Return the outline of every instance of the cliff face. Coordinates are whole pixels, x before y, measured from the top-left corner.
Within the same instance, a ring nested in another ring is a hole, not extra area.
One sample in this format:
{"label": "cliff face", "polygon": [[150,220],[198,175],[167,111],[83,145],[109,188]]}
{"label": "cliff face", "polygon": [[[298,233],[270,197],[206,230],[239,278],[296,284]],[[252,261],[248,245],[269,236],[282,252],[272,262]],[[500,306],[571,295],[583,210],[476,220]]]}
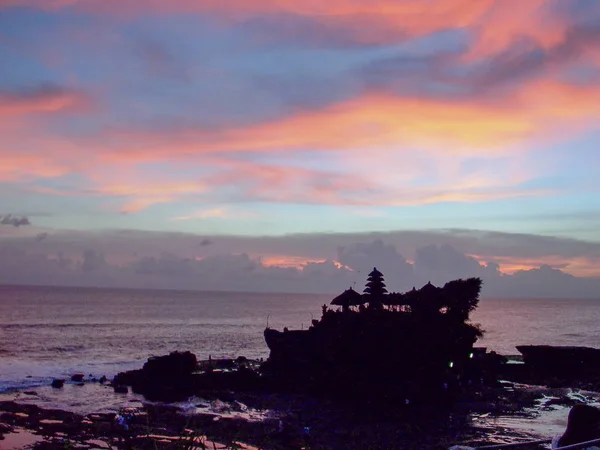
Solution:
{"label": "cliff face", "polygon": [[315,320],[309,331],[280,331],[265,329],[265,339],[271,351],[269,358],[262,371],[276,382],[293,388],[315,390],[342,394],[349,391],[356,393],[375,394],[403,398],[437,396],[458,378],[471,370],[474,344],[481,333],[478,327],[468,323],[468,315],[477,305],[481,283],[479,279],[452,282],[440,289],[431,285],[403,294],[388,294],[379,298],[374,308],[362,306],[356,311],[347,307],[340,311],[324,310],[321,320]]}

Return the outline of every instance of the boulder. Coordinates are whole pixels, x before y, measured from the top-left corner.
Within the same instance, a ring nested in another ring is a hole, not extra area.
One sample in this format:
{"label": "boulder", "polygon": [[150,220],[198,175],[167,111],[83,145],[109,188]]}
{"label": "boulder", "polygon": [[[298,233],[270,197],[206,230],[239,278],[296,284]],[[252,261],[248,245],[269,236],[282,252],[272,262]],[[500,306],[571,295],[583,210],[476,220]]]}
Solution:
{"label": "boulder", "polygon": [[126,394],[128,393],[128,387],[123,385],[114,385],[113,388],[115,393]]}
{"label": "boulder", "polygon": [[518,351],[522,353],[525,366],[533,371],[545,375],[551,375],[567,377],[578,377],[582,375],[588,375],[600,373],[600,349],[587,347],[569,346],[531,345],[516,346]]}
{"label": "boulder", "polygon": [[63,387],[65,382],[65,380],[61,379],[53,379],[51,386],[58,389]]}
{"label": "boulder", "polygon": [[[506,379],[523,383],[543,385],[554,387],[575,387],[586,390],[597,390],[600,378],[600,349],[588,347],[573,346],[526,345],[516,347],[522,353],[524,364],[505,365],[506,369],[512,366],[514,374],[507,374]],[[519,366],[520,371],[514,370]]]}
{"label": "boulder", "polygon": [[196,356],[190,352],[173,352],[168,355],[159,357],[153,357],[147,360],[142,369],[119,373],[114,379],[112,384],[115,389],[120,386],[131,386],[133,392],[144,395],[148,400],[170,402],[184,400],[193,394],[194,390],[193,374],[197,369],[198,365]]}
{"label": "boulder", "polygon": [[76,382],[78,383],[83,382],[84,378],[85,377],[83,373],[76,373],[71,376],[71,381]]}
{"label": "boulder", "polygon": [[[130,386],[134,393],[141,394],[150,401],[173,402],[185,400],[193,395],[208,395],[215,392],[223,393],[231,390],[238,391],[252,391],[262,388],[261,379],[257,372],[231,359],[217,360],[211,360],[211,364],[222,370],[207,371],[202,374],[197,372],[198,363],[195,355],[189,352],[175,352],[165,356],[150,358],[144,365],[142,369],[119,373],[112,382],[113,387],[122,386]],[[244,358],[240,362],[248,361]]]}
{"label": "boulder", "polygon": [[145,375],[153,377],[176,377],[189,375],[197,370],[198,364],[196,356],[192,353],[188,351],[184,352],[177,352],[177,351],[165,356],[150,358],[144,365],[142,369]]}

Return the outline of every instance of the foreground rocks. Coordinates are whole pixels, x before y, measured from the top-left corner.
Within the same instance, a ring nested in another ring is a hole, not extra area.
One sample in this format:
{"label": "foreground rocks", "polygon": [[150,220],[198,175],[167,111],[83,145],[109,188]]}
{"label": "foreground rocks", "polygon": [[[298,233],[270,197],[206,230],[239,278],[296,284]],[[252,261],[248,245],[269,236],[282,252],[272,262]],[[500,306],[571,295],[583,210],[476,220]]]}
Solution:
{"label": "foreground rocks", "polygon": [[[152,449],[156,450],[190,448],[192,443],[201,448],[200,442],[210,449],[215,441],[229,448],[254,448],[278,450],[315,449],[392,449],[446,449],[456,443],[491,443],[486,438],[493,430],[471,425],[470,414],[514,414],[533,405],[541,393],[533,391],[487,388],[457,403],[452,413],[433,407],[416,407],[366,410],[361,406],[302,395],[289,395],[241,394],[226,404],[228,409],[243,411],[247,408],[272,411],[261,420],[251,420],[214,412],[189,414],[178,407],[158,404],[147,404],[138,409],[129,409],[117,413],[79,415],[57,410],[46,410],[33,406],[20,405],[12,402],[0,402],[0,435],[23,429],[42,437],[44,441],[34,445],[33,450],[75,448]],[[508,432],[501,436],[504,441],[528,438],[524,435]]]}
{"label": "foreground rocks", "polygon": [[182,401],[194,395],[212,398],[218,393],[231,391],[242,392],[252,392],[265,390],[265,383],[257,371],[249,367],[246,359],[209,361],[200,366],[195,355],[189,352],[174,352],[166,356],[151,358],[144,365],[142,369],[120,373],[113,379],[113,384],[116,388],[124,386],[131,386],[133,392],[143,395],[147,399],[152,401],[173,402]]}
{"label": "foreground rocks", "polygon": [[525,345],[516,347],[523,354],[523,364],[504,364],[499,367],[499,376],[505,379],[523,383],[559,388],[564,388],[568,387],[592,391],[600,391],[600,349],[585,347],[552,346],[544,345]]}

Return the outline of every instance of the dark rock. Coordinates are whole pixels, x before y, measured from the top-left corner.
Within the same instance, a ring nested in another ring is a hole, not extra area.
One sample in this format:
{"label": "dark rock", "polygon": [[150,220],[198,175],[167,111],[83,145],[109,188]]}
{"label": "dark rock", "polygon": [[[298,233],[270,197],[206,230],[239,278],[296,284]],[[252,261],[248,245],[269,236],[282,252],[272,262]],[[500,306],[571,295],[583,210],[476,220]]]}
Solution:
{"label": "dark rock", "polygon": [[195,355],[188,353],[177,353],[150,359],[141,369],[120,373],[113,380],[113,386],[131,386],[133,392],[144,395],[146,399],[153,401],[172,402],[184,400],[193,395],[215,395],[221,399],[225,398],[228,391],[252,391],[262,389],[263,383],[259,374],[244,364],[238,364],[233,359],[213,360],[209,361],[215,368],[224,370],[208,370],[203,373],[196,373],[197,361]]}
{"label": "dark rock", "polygon": [[99,383],[101,383],[102,384],[107,382],[108,380],[106,376],[104,375],[99,379]]}
{"label": "dark rock", "polygon": [[36,396],[39,394],[35,391],[25,391],[24,394],[27,395]]}
{"label": "dark rock", "polygon": [[189,375],[196,370],[197,370],[198,364],[196,356],[192,353],[188,351],[186,352],[173,352],[165,356],[150,358],[144,365],[142,369],[146,375],[154,377],[176,377]]}
{"label": "dark rock", "polygon": [[84,374],[80,373],[76,373],[71,376],[71,381],[76,382],[82,382],[84,379]]}
{"label": "dark rock", "polygon": [[142,369],[119,373],[113,380],[113,386],[131,386],[133,392],[144,395],[148,400],[169,402],[184,400],[193,394],[195,389],[193,373],[197,370],[198,365],[196,356],[190,352],[174,352],[166,356],[150,358],[144,365]]}
{"label": "dark rock", "polygon": [[4,434],[11,433],[13,432],[13,428],[10,425],[6,424],[0,423],[0,436],[2,436]]}
{"label": "dark rock", "polygon": [[526,384],[542,385],[555,388],[568,387],[594,391],[600,389],[600,349],[585,347],[538,345],[525,345],[516,347],[522,354],[523,363],[517,363],[505,364],[500,371],[503,379]]}
{"label": "dark rock", "polygon": [[115,393],[126,394],[128,393],[128,387],[123,385],[115,385],[113,388]]}
{"label": "dark rock", "polygon": [[61,379],[53,379],[51,386],[54,388],[61,388],[64,386],[65,380]]}
{"label": "dark rock", "polygon": [[524,345],[522,346],[517,346],[517,350],[522,353],[524,362],[526,366],[536,371],[551,375],[565,376],[578,376],[583,373],[590,372],[600,373],[600,349],[587,347],[565,346],[535,345]]}

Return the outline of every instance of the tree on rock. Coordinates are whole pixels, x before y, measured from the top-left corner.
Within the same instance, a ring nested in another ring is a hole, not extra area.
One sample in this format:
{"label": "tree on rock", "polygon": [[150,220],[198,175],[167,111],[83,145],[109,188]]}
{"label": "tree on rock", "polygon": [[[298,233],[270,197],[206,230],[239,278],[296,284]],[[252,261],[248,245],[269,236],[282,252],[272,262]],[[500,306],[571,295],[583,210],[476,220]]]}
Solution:
{"label": "tree on rock", "polygon": [[368,296],[369,308],[380,309],[383,307],[383,303],[384,297],[388,292],[385,284],[383,274],[375,268],[368,276],[366,286],[363,292]]}

